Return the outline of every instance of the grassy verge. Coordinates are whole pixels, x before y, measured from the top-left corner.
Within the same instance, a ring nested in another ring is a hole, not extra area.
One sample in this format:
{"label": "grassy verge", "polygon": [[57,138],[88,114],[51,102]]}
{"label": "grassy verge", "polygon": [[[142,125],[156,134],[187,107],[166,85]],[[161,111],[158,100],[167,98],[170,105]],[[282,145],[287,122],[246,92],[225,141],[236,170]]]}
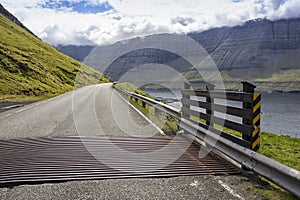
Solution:
{"label": "grassy verge", "polygon": [[263,132],[262,134],[261,132],[261,146],[259,152],[259,153],[286,165],[293,168],[297,170],[300,170],[300,138],[295,138],[288,136],[281,136],[270,133]]}

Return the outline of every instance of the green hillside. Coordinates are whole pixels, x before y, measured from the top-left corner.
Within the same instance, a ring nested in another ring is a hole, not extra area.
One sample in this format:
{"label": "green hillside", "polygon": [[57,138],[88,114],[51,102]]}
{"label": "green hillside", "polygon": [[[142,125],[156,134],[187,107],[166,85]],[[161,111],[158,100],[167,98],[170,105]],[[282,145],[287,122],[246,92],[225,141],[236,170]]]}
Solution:
{"label": "green hillside", "polygon": [[[80,86],[105,82],[110,81],[99,72],[93,69],[83,65],[79,62],[59,52],[49,45],[45,43],[22,28],[8,19],[4,15],[0,14],[0,100],[18,100],[41,99],[57,95],[73,89],[75,80],[76,79],[76,86]],[[80,74],[80,78],[75,78],[79,72]]]}

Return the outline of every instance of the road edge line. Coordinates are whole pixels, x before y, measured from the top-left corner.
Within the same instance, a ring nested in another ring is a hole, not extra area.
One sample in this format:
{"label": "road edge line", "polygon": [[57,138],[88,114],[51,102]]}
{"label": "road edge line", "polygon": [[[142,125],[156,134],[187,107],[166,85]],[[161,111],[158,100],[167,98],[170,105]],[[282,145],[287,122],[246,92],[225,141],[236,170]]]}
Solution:
{"label": "road edge line", "polygon": [[135,107],[122,96],[120,95],[122,94],[120,94],[113,89],[113,92],[117,94],[119,96],[129,105],[137,112],[147,121],[159,131],[159,133],[163,135],[163,136],[167,136],[166,135],[163,131],[162,129],[161,129],[153,122],[139,110]]}

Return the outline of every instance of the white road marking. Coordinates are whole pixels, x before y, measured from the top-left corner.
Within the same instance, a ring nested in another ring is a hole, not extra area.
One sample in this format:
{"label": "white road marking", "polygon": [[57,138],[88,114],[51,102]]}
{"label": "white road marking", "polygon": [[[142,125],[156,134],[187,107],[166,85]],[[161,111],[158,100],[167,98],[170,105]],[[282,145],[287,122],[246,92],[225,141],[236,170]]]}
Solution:
{"label": "white road marking", "polygon": [[24,106],[23,104],[18,104],[14,105],[8,106],[1,108],[3,109],[7,109],[16,108]]}
{"label": "white road marking", "polygon": [[23,111],[27,110],[33,107],[34,106],[30,106],[26,107],[17,111],[15,111],[15,113],[19,113]]}
{"label": "white road marking", "polygon": [[12,115],[12,113],[10,113],[6,115],[0,117],[0,119],[8,117]]}
{"label": "white road marking", "polygon": [[241,200],[245,200],[245,199],[235,192],[232,190],[234,189],[232,189],[226,184],[222,181],[220,180],[218,180],[218,183],[232,195],[237,198]]}
{"label": "white road marking", "polygon": [[[13,112],[3,116],[0,116],[0,120],[1,119],[11,116],[13,114],[19,113],[34,107],[48,102],[49,101],[53,99],[55,99],[67,94],[68,93],[65,93],[63,94],[50,99],[48,99],[41,101],[38,102],[33,104],[34,105],[30,105],[24,108]],[[1,109],[8,109],[16,107],[16,108],[18,107],[25,106],[22,104],[15,104],[17,105],[8,106]]]}

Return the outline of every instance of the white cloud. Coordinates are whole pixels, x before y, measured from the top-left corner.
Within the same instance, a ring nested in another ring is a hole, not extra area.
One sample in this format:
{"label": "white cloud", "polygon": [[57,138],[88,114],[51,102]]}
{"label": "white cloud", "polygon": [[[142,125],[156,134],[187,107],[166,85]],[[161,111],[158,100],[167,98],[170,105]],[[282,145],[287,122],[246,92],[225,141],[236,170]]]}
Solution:
{"label": "white cloud", "polygon": [[[223,26],[231,26],[239,24],[251,19],[266,17],[270,19],[275,19],[293,17],[300,17],[300,0],[247,0],[236,2],[229,0],[149,0],[145,1],[139,0],[108,0],[108,2],[115,10],[94,14],[85,14],[74,12],[70,9],[65,9],[57,10],[42,8],[39,5],[47,0],[0,0],[0,3],[19,18],[24,24],[43,40],[53,45],[62,44],[106,44],[133,37],[159,33],[187,33],[193,31],[201,31],[209,28]],[[104,0],[91,0],[87,3],[94,5],[99,5],[107,1]],[[73,2],[78,2],[81,0],[70,0]]]}

